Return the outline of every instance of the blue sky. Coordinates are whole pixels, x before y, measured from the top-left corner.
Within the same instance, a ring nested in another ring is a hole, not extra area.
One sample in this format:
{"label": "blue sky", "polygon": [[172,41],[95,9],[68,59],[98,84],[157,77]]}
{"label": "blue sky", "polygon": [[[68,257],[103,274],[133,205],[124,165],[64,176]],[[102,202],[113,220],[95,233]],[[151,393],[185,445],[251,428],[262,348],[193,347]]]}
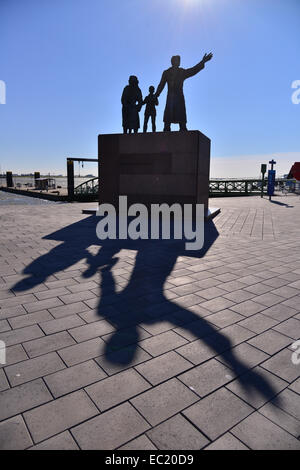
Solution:
{"label": "blue sky", "polygon": [[[97,134],[122,132],[120,96],[130,74],[138,75],[143,96],[147,94],[149,85],[157,86],[163,70],[169,67],[171,55],[181,54],[183,67],[190,67],[200,61],[204,53],[212,50],[214,57],[199,74],[185,82],[185,94],[189,129],[198,129],[212,139],[212,176],[258,176],[260,162],[267,162],[270,156],[276,156],[283,173],[288,171],[291,163],[296,160],[300,161],[300,106],[292,103],[292,82],[300,79],[299,55],[300,33],[300,0],[0,0],[0,79],[6,82],[6,105],[0,104],[0,169],[21,172],[39,170],[43,172],[66,173],[65,156],[97,156]],[[167,90],[161,94],[157,120],[158,131],[163,129],[162,120]],[[94,167],[86,165],[82,173],[95,172]]]}

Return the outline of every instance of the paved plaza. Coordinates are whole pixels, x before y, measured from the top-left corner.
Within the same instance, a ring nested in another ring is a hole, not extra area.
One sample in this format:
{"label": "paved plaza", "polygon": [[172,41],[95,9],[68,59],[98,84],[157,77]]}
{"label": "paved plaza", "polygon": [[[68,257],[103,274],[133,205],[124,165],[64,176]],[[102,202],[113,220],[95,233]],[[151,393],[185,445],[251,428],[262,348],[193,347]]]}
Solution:
{"label": "paved plaza", "polygon": [[199,449],[300,449],[300,354],[292,347],[300,337],[300,195],[277,195],[272,202],[258,197],[213,198],[210,205],[220,207],[222,212],[205,226],[205,247],[200,252],[186,251],[182,240],[99,241],[96,237],[97,216],[82,215],[82,210],[95,204],[41,203],[23,204],[24,198],[12,203],[8,196],[0,202],[0,339],[6,343],[6,364],[0,365],[0,449],[162,449],[166,450]]}

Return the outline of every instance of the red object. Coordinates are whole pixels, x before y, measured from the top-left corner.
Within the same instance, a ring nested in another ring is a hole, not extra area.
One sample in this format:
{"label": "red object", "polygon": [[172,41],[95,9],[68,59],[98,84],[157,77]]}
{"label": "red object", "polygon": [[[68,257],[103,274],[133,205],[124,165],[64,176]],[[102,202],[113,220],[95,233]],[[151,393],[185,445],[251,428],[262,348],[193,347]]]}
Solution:
{"label": "red object", "polygon": [[300,181],[300,162],[295,162],[291,169],[289,173],[288,178],[292,178],[298,180],[296,181]]}

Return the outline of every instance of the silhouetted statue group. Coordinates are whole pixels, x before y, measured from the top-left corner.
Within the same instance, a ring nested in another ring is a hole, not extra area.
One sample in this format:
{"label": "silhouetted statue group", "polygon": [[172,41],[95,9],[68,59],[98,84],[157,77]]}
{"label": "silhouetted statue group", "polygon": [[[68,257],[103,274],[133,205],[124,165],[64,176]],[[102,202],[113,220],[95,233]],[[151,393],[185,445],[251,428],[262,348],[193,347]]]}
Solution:
{"label": "silhouetted statue group", "polygon": [[142,93],[138,85],[139,83],[137,76],[129,76],[129,84],[124,88],[121,100],[122,104],[122,110],[123,130],[125,134],[133,132],[137,133],[140,126],[139,112],[141,111],[143,105],[146,105],[144,117],[144,121],[143,132],[147,132],[147,127],[150,116],[152,123],[152,132],[156,132],[156,107],[159,103],[158,98],[167,83],[168,89],[166,105],[164,113],[164,131],[171,131],[171,123],[178,123],[181,131],[187,130],[186,125],[187,120],[185,102],[183,91],[184,80],[195,75],[203,69],[206,63],[214,56],[210,53],[204,55],[202,59],[198,64],[191,68],[185,69],[180,67],[180,56],[173,56],[171,60],[172,66],[163,72],[161,80],[155,93],[155,87],[149,86],[149,94],[143,101]]}

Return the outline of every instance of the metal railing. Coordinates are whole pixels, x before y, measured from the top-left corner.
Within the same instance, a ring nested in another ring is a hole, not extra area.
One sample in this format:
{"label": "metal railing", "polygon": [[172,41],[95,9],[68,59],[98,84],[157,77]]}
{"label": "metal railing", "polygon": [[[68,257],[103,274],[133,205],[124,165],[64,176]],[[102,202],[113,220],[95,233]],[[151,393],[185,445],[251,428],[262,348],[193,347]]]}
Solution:
{"label": "metal railing", "polygon": [[85,195],[83,196],[90,195],[97,195],[99,186],[98,177],[94,177],[87,181],[82,183],[75,188],[74,189],[74,195]]}
{"label": "metal railing", "polygon": [[[262,186],[262,179],[226,180],[221,180],[213,179],[209,181],[209,192],[210,196],[219,195],[241,195],[260,194]],[[78,196],[97,195],[99,187],[99,181],[98,177],[95,177],[83,183],[82,183],[74,189],[74,195]],[[290,191],[295,193],[295,183],[291,184],[291,180],[281,179],[277,179],[275,186],[276,190],[281,190],[290,184]],[[267,180],[264,180],[263,187],[264,193],[267,188]]]}

